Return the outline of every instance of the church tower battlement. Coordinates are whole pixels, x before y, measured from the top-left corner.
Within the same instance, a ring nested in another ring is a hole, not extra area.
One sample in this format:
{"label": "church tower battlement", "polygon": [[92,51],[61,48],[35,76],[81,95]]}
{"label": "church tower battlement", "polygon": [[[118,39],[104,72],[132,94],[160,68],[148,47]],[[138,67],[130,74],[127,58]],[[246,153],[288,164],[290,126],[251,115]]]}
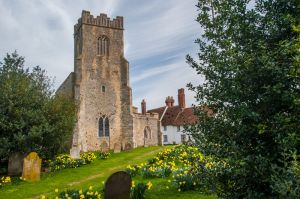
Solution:
{"label": "church tower battlement", "polygon": [[79,18],[77,23],[74,27],[74,33],[76,34],[78,30],[82,24],[88,24],[97,26],[110,28],[121,29],[123,30],[123,18],[124,17],[118,16],[114,19],[111,20],[106,14],[102,13],[100,13],[100,16],[95,17],[92,15],[91,15],[89,11],[87,11],[83,10],[82,13],[81,18]]}

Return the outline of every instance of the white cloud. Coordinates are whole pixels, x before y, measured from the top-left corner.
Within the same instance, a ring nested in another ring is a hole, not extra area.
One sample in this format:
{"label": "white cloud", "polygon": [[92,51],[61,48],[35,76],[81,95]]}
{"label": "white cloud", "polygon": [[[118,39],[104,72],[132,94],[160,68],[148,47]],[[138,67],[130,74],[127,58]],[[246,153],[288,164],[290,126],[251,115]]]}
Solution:
{"label": "white cloud", "polygon": [[[200,35],[200,26],[195,22],[196,14],[196,0],[153,0],[149,1],[133,0],[51,0],[33,0],[29,1],[19,0],[0,0],[0,57],[4,57],[7,52],[13,52],[16,48],[21,56],[25,56],[27,65],[32,66],[38,65],[47,70],[49,75],[56,77],[56,88],[60,85],[73,69],[73,26],[81,14],[81,10],[89,10],[94,16],[106,12],[111,18],[119,15],[125,17],[125,54],[130,63],[131,71],[131,80],[134,100],[134,104],[139,104],[141,99],[147,98],[148,106],[152,108],[163,105],[165,95],[172,95],[176,98],[178,88],[184,87],[189,81],[201,82],[195,72],[188,67],[184,58],[187,53],[195,53],[196,47],[193,41]],[[188,105],[193,102],[192,94],[186,91]]]}
{"label": "white cloud", "polygon": [[152,109],[158,107],[164,106],[165,98],[168,96],[173,96],[175,100],[175,104],[178,104],[177,99],[177,93],[179,88],[185,88],[186,103],[188,107],[195,102],[194,97],[194,93],[190,91],[186,88],[187,83],[191,82],[196,85],[203,82],[203,78],[195,73],[192,68],[188,67],[184,60],[171,65],[174,70],[169,70],[163,74],[158,77],[160,78],[154,78],[150,79],[146,85],[140,84],[144,81],[140,81],[139,83],[135,83],[133,87],[135,88],[133,91],[134,101],[132,102],[136,105],[139,105],[142,99],[146,99],[148,109]]}
{"label": "white cloud", "polygon": [[161,74],[165,74],[172,70],[175,70],[178,66],[178,64],[171,64],[162,66],[148,67],[151,69],[145,69],[140,73],[142,74],[137,75],[132,77],[131,82],[132,83],[140,82],[145,79],[147,78],[154,77],[154,78]]}

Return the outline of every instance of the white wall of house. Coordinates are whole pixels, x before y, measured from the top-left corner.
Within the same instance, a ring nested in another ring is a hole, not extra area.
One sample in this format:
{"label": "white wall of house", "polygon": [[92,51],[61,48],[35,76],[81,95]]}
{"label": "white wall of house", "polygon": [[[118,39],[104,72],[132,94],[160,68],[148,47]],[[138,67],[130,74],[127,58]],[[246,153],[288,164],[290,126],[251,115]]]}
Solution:
{"label": "white wall of house", "polygon": [[163,144],[181,144],[182,142],[182,140],[185,136],[185,141],[188,141],[188,134],[187,136],[184,132],[183,134],[183,126],[179,126],[179,129],[177,126],[173,126],[169,125],[170,126],[161,126],[161,130],[163,134],[163,139],[162,137]]}

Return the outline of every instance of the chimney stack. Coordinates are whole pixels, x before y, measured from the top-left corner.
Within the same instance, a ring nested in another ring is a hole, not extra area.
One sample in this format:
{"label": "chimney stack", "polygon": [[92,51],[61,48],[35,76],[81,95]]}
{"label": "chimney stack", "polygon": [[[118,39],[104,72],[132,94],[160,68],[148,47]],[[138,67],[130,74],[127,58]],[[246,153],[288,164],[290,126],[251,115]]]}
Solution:
{"label": "chimney stack", "polygon": [[146,103],[144,99],[143,99],[141,103],[141,110],[143,115],[146,115]]}
{"label": "chimney stack", "polygon": [[178,90],[178,99],[179,107],[183,109],[184,107],[185,109],[185,99],[184,88],[182,88]]}
{"label": "chimney stack", "polygon": [[168,96],[165,101],[166,105],[166,106],[171,107],[173,107],[174,103],[174,100],[172,96]]}

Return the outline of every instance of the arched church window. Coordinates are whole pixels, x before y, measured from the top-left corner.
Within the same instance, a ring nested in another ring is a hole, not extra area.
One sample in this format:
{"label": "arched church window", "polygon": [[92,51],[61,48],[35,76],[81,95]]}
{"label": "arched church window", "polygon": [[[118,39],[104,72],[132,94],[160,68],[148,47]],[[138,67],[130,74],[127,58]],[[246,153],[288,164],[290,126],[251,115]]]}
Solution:
{"label": "arched church window", "polygon": [[99,129],[98,130],[98,136],[101,137],[109,137],[110,135],[109,119],[108,118],[103,116],[104,117],[100,117],[99,119],[98,126]]}
{"label": "arched church window", "polygon": [[103,126],[104,122],[102,116],[100,119],[99,117],[98,126],[99,129],[98,130],[98,135],[99,137],[103,137],[104,135],[104,127],[103,129],[104,125]]}
{"label": "arched church window", "polygon": [[109,123],[109,119],[107,118],[105,118],[105,125],[104,123],[105,127],[105,136],[109,137],[110,135]]}
{"label": "arched church window", "polygon": [[98,55],[105,55],[105,56],[109,55],[109,39],[107,37],[103,36],[101,37],[99,37],[98,40]]}

